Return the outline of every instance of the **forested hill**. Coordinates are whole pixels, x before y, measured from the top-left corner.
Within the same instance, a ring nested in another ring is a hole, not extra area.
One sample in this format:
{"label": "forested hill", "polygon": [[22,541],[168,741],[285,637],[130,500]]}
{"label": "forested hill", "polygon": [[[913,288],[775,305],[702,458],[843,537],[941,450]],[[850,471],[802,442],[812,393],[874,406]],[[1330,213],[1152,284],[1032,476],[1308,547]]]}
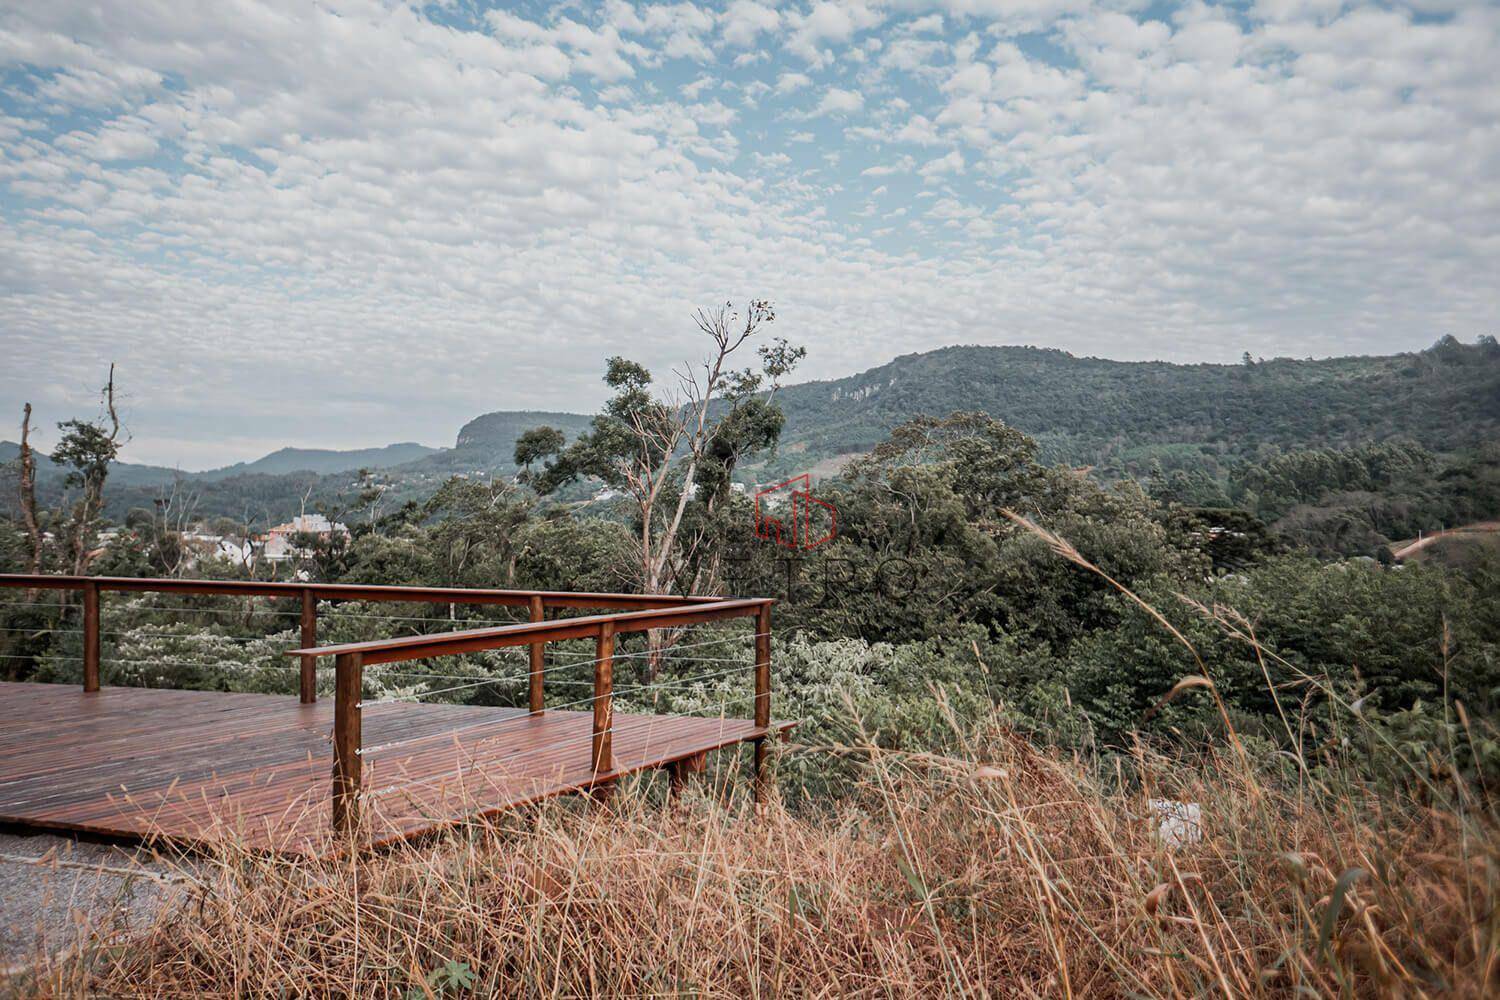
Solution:
{"label": "forested hill", "polygon": [[[957,410],[984,410],[1039,439],[1049,461],[1094,467],[1100,476],[1146,475],[1154,468],[1223,470],[1245,459],[1264,458],[1265,445],[1290,450],[1361,444],[1401,436],[1439,452],[1459,452],[1500,437],[1500,348],[1490,336],[1470,345],[1446,337],[1425,351],[1389,356],[1313,360],[1277,359],[1234,365],[1110,361],[1032,347],[957,346],[903,357],[857,375],[784,387],[777,398],[788,419],[777,456],[741,466],[740,477],[754,483],[804,471],[830,475],[846,456],[868,450],[898,424],[920,414],[943,416]],[[119,463],[112,469],[111,515],[146,506],[177,478],[188,484],[201,514],[240,514],[249,508],[272,518],[288,516],[309,493],[336,508],[359,490],[348,472],[360,468],[378,469],[396,501],[426,496],[451,474],[509,476],[516,436],[533,427],[551,424],[572,437],[588,425],[588,416],[565,412],[499,411],[476,417],[459,430],[453,447],[434,451],[411,443],[350,453],[284,449],[253,463],[184,476],[168,469]],[[42,458],[38,469],[45,494],[59,492],[63,472]],[[0,441],[0,464],[14,458],[15,445]]]}
{"label": "forested hill", "polygon": [[1053,460],[1125,471],[1152,457],[1189,449],[1229,457],[1251,456],[1264,444],[1293,448],[1347,445],[1403,435],[1439,452],[1463,449],[1495,437],[1500,429],[1500,348],[1491,337],[1469,346],[1447,337],[1426,351],[1390,356],[1313,360],[1275,359],[1236,365],[1119,362],[1030,347],[957,346],[903,357],[860,374],[832,381],[800,384],[782,389],[779,400],[788,417],[779,466],[867,450],[895,425],[917,414],[943,415],[961,409],[986,411],[1040,439]]}
{"label": "forested hill", "polygon": [[498,411],[475,417],[458,430],[454,446],[402,467],[402,471],[430,474],[443,474],[481,470],[509,473],[514,470],[513,457],[517,438],[526,431],[539,426],[552,426],[564,431],[570,439],[589,425],[590,417],[576,413],[544,411]]}
{"label": "forested hill", "polygon": [[206,479],[224,479],[242,475],[264,474],[273,475],[301,472],[328,474],[353,471],[363,468],[385,468],[417,460],[440,450],[412,442],[402,442],[376,448],[341,450],[282,448],[253,462],[240,463],[194,475]]}
{"label": "forested hill", "polygon": [[[256,460],[199,472],[186,472],[168,467],[119,462],[111,463],[110,478],[118,486],[152,486],[171,483],[176,480],[204,483],[250,476],[280,476],[297,473],[328,475],[353,472],[361,468],[382,469],[413,462],[441,450],[410,442],[404,442],[376,448],[345,450],[282,448]],[[36,455],[38,478],[44,483],[61,479],[67,472],[53,464],[46,453],[38,451]],[[0,463],[14,462],[19,457],[19,447],[14,441],[0,441]]]}

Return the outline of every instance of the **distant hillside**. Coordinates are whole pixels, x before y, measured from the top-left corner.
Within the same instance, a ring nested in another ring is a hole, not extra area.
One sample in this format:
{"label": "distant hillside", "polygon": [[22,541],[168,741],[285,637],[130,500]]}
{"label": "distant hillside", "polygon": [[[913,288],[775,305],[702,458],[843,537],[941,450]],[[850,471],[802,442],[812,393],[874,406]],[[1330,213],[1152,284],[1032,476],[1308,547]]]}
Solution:
{"label": "distant hillside", "polygon": [[[110,476],[112,481],[119,485],[146,485],[171,482],[179,473],[171,468],[133,463],[116,462],[111,465]],[[60,481],[66,474],[66,470],[50,461],[49,454],[34,449],[38,480],[41,484],[55,480]],[[19,443],[7,440],[0,441],[0,466],[15,461],[19,456]]]}
{"label": "distant hillside", "polygon": [[[802,471],[831,475],[847,456],[868,451],[899,423],[921,414],[944,416],[956,410],[984,410],[1038,438],[1048,460],[1092,467],[1102,476],[1143,475],[1155,462],[1169,468],[1223,467],[1273,447],[1287,449],[1346,446],[1403,436],[1441,453],[1464,450],[1500,436],[1500,349],[1491,337],[1466,345],[1449,337],[1420,353],[1318,360],[1277,359],[1237,365],[1119,362],[1030,347],[956,346],[904,357],[843,379],[786,386],[777,397],[788,418],[778,455],[741,468],[741,479],[758,482]],[[394,500],[421,498],[451,475],[510,476],[516,437],[541,424],[561,428],[571,439],[588,426],[589,415],[553,411],[497,411],[476,417],[459,429],[453,448],[431,449],[411,442],[351,452],[285,448],[259,460],[197,474],[121,463],[111,472],[111,516],[133,506],[150,507],[153,495],[179,475],[195,493],[202,513],[241,516],[249,508],[276,518],[296,509],[308,492],[337,508],[354,494],[348,473],[363,467],[379,471]],[[61,471],[39,455],[41,479],[55,490]],[[2,442],[0,464],[15,458],[16,445]]]}
{"label": "distant hillside", "polygon": [[[351,485],[352,473],[362,468],[377,469],[430,456],[438,451],[412,442],[377,448],[345,451],[285,448],[252,462],[201,472],[186,472],[165,467],[116,462],[111,467],[106,497],[106,515],[122,520],[132,508],[151,510],[158,499],[175,492],[201,516],[249,517],[258,522],[283,520],[300,510],[305,497],[340,507],[340,496],[357,492]],[[66,470],[52,462],[45,452],[36,452],[38,495],[43,504],[56,505],[63,493]],[[0,440],[0,486],[6,491],[0,498],[0,511],[9,510],[14,503],[15,461],[19,454],[18,443]]]}
{"label": "distant hillside", "polygon": [[282,448],[253,462],[237,464],[192,475],[195,479],[216,480],[249,474],[264,474],[273,475],[300,472],[327,474],[356,471],[360,469],[382,469],[415,461],[440,451],[414,442],[402,442],[382,447],[344,451],[321,449]]}
{"label": "distant hillside", "polygon": [[547,411],[497,411],[474,418],[460,428],[453,448],[434,453],[414,462],[408,463],[392,471],[405,474],[445,475],[480,471],[508,475],[515,470],[513,458],[516,438],[527,430],[544,425],[556,427],[564,431],[570,439],[587,426],[591,418],[581,414]]}
{"label": "distant hillside", "polygon": [[507,463],[511,461],[516,439],[527,430],[543,425],[553,426],[564,431],[570,439],[588,426],[591,416],[562,412],[534,411],[498,411],[479,416],[465,424],[458,432],[455,450],[469,452],[488,451],[505,454]]}
{"label": "distant hillside", "polygon": [[[1140,473],[1153,458],[1181,465],[1183,456],[1250,457],[1265,445],[1286,449],[1352,445],[1404,435],[1439,453],[1470,447],[1500,434],[1500,350],[1491,339],[1469,346],[1447,337],[1426,351],[1389,356],[1315,360],[1277,359],[1237,365],[1113,361],[1030,347],[956,346],[898,358],[885,365],[842,379],[793,385],[780,390],[778,401],[788,417],[778,457],[745,470],[760,479],[787,470],[832,472],[839,457],[870,450],[897,424],[921,414],[944,416],[957,410],[983,410],[1037,437],[1050,460],[1092,466],[1108,474]],[[444,460],[463,454],[508,470],[515,437],[529,427],[551,424],[574,436],[589,419],[578,414],[502,411],[475,418],[459,433],[459,447]]]}
{"label": "distant hillside", "polygon": [[[527,429],[545,424],[562,428],[571,436],[589,424],[590,416],[547,411],[505,411],[478,416],[460,428],[453,448],[436,449],[409,442],[377,448],[346,451],[284,448],[255,461],[192,474],[162,467],[117,463],[112,465],[106,512],[111,518],[123,518],[132,508],[151,509],[158,498],[175,488],[199,516],[224,516],[266,523],[286,519],[308,503],[335,511],[351,509],[360,490],[351,480],[354,471],[369,468],[388,489],[386,507],[429,496],[439,484],[454,475],[508,478],[514,471],[513,453],[516,438]],[[39,451],[37,455],[39,494],[44,503],[55,503],[61,494],[64,472]],[[18,444],[0,441],[0,466],[13,462],[18,453]],[[14,498],[6,496],[0,503],[7,506]]]}
{"label": "distant hillside", "polygon": [[[200,472],[187,472],[166,467],[119,462],[113,463],[110,473],[111,482],[124,486],[145,486],[169,484],[178,479],[199,483],[219,481],[249,475],[284,475],[292,473],[314,473],[320,475],[352,472],[363,468],[381,469],[417,460],[440,451],[410,441],[377,448],[346,450],[283,448],[254,461]],[[38,479],[43,482],[64,476],[67,471],[51,462],[46,452],[36,451]],[[0,464],[14,461],[19,455],[19,444],[11,441],[0,441]]]}
{"label": "distant hillside", "polygon": [[1278,359],[1238,365],[1118,362],[1029,347],[959,346],[904,357],[852,377],[786,387],[778,398],[788,420],[775,468],[807,467],[835,456],[866,451],[885,437],[890,428],[917,414],[945,415],[956,410],[984,410],[1038,438],[1052,460],[1118,472],[1134,471],[1151,458],[1187,450],[1227,457],[1248,457],[1265,444],[1286,448],[1357,444],[1403,434],[1436,451],[1450,451],[1487,441],[1500,433],[1500,349],[1491,338],[1469,346],[1447,337],[1426,351],[1390,356],[1312,360]]}

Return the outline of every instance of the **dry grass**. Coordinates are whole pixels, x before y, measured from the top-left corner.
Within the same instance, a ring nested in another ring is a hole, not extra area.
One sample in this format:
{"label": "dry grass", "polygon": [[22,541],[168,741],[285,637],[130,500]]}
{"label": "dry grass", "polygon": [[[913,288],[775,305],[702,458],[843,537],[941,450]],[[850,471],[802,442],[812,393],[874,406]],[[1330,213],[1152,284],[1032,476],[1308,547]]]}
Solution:
{"label": "dry grass", "polygon": [[[1496,828],[1489,815],[1319,787],[1305,776],[1289,788],[1244,770],[1231,756],[1186,762],[1137,753],[1124,780],[1028,745],[995,727],[973,734],[968,758],[866,752],[865,787],[834,815],[799,818],[777,804],[757,811],[708,785],[671,808],[641,784],[624,788],[608,809],[570,800],[375,857],[299,863],[225,851],[197,867],[205,886],[191,902],[165,915],[143,940],[97,943],[81,956],[42,962],[30,987],[39,993],[171,996],[288,995],[969,995],[1123,996],[1340,994],[1494,995],[1500,970]],[[1160,839],[1148,802],[1160,797],[1202,804],[1202,843],[1171,848]]]}

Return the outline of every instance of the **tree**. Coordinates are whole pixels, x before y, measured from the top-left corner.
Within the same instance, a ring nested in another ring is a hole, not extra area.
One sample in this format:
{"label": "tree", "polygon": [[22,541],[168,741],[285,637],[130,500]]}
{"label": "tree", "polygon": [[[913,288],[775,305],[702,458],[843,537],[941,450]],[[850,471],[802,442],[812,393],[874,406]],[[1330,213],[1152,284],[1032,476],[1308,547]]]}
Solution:
{"label": "tree", "polygon": [[698,369],[685,368],[677,373],[677,391],[658,393],[649,369],[623,357],[610,357],[604,381],[615,393],[581,436],[569,446],[561,448],[562,432],[543,427],[527,432],[517,444],[516,461],[526,467],[547,456],[554,459],[529,480],[543,496],[583,477],[593,477],[625,492],[632,501],[638,547],[639,587],[646,593],[705,592],[721,583],[714,560],[694,560],[692,572],[684,572],[702,537],[682,538],[682,527],[694,498],[711,514],[724,497],[735,464],[747,453],[773,447],[780,434],[783,419],[772,401],[781,380],[806,354],[783,339],[760,347],[761,371],[730,369],[730,360],[737,350],[775,319],[774,307],[766,300],[751,300],[742,317],[731,304],[694,314],[697,327],[713,342],[713,350]]}
{"label": "tree", "polygon": [[[642,593],[711,593],[722,589],[722,547],[706,543],[715,532],[719,507],[728,495],[733,468],[745,454],[775,446],[784,421],[772,400],[781,380],[806,354],[781,338],[759,348],[760,370],[731,368],[733,355],[775,318],[774,307],[766,300],[751,300],[741,315],[730,303],[694,314],[697,328],[712,341],[713,349],[697,369],[689,366],[676,372],[676,390],[660,391],[647,367],[620,356],[609,358],[604,381],[616,393],[573,444],[561,448],[561,433],[550,428],[534,429],[517,442],[516,461],[525,467],[549,455],[553,459],[537,474],[526,477],[543,496],[587,476],[624,492],[630,501],[635,533],[636,584]],[[649,633],[648,680],[656,676],[663,642],[660,633]]]}
{"label": "tree", "polygon": [[103,503],[103,492],[110,465],[116,458],[121,444],[122,428],[116,407],[114,367],[111,363],[107,382],[101,391],[102,416],[93,421],[69,420],[57,424],[64,435],[51,457],[54,464],[72,466],[65,481],[67,487],[81,487],[81,495],[73,507],[66,530],[73,574],[83,574],[91,557],[91,546],[95,536]]}
{"label": "tree", "polygon": [[[19,448],[19,502],[29,544],[29,572],[34,575],[41,573],[43,550],[43,535],[38,516],[35,489],[35,458],[29,443],[30,423],[33,408],[29,402],[24,405]],[[33,595],[27,597],[27,601],[34,600]]]}
{"label": "tree", "polygon": [[357,474],[357,479],[360,489],[357,502],[368,512],[368,530],[376,532],[379,519],[379,507],[389,486],[379,481],[376,473],[367,468],[360,468]]}
{"label": "tree", "polygon": [[524,484],[530,484],[534,477],[532,466],[547,457],[558,453],[566,444],[566,435],[560,430],[546,426],[526,430],[516,440],[514,458],[516,464],[520,469],[516,480]]}
{"label": "tree", "polygon": [[429,524],[426,546],[434,566],[432,576],[451,586],[515,586],[517,553],[535,502],[513,486],[500,482],[486,483],[453,478],[420,508],[423,521]]}
{"label": "tree", "polygon": [[185,572],[192,562],[190,548],[185,542],[185,536],[195,520],[198,496],[190,481],[179,473],[174,476],[170,488],[163,488],[153,500],[151,510],[134,509],[125,518],[125,525],[149,544],[149,559],[153,575],[175,577]]}
{"label": "tree", "polygon": [[865,457],[848,464],[840,483],[822,483],[820,490],[838,509],[839,537],[807,554],[798,568],[804,581],[800,595],[789,579],[784,618],[819,635],[856,635],[872,641],[909,641],[978,625],[997,635],[1025,636],[1058,650],[1093,628],[1107,627],[1115,617],[1107,584],[1062,562],[1034,535],[1017,527],[1004,512],[1016,511],[1060,534],[1115,579],[1128,582],[1163,572],[1183,572],[1189,562],[1206,564],[1206,560],[1177,546],[1154,518],[1159,508],[1130,480],[1105,487],[1077,469],[1041,464],[1035,440],[985,413],[959,412],[944,418],[920,417],[898,427]]}

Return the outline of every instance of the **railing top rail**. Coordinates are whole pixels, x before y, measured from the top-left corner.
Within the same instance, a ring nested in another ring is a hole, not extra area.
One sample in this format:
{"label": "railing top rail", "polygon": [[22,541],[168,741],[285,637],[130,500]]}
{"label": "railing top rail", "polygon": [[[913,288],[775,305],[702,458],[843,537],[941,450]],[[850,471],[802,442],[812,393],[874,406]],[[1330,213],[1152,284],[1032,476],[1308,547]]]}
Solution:
{"label": "railing top rail", "polygon": [[166,578],[143,578],[46,574],[0,574],[0,587],[34,589],[79,590],[90,584],[107,591],[294,598],[308,591],[325,600],[357,600],[385,602],[527,606],[533,597],[540,597],[545,608],[595,608],[629,610],[657,609],[720,603],[722,598],[696,596],[485,589],[240,580],[205,580]]}
{"label": "railing top rail", "polygon": [[287,655],[321,656],[359,654],[364,664],[379,664],[569,639],[595,637],[607,623],[616,634],[679,626],[752,615],[773,602],[770,598],[715,599],[694,605],[624,612],[388,639],[287,651]]}

